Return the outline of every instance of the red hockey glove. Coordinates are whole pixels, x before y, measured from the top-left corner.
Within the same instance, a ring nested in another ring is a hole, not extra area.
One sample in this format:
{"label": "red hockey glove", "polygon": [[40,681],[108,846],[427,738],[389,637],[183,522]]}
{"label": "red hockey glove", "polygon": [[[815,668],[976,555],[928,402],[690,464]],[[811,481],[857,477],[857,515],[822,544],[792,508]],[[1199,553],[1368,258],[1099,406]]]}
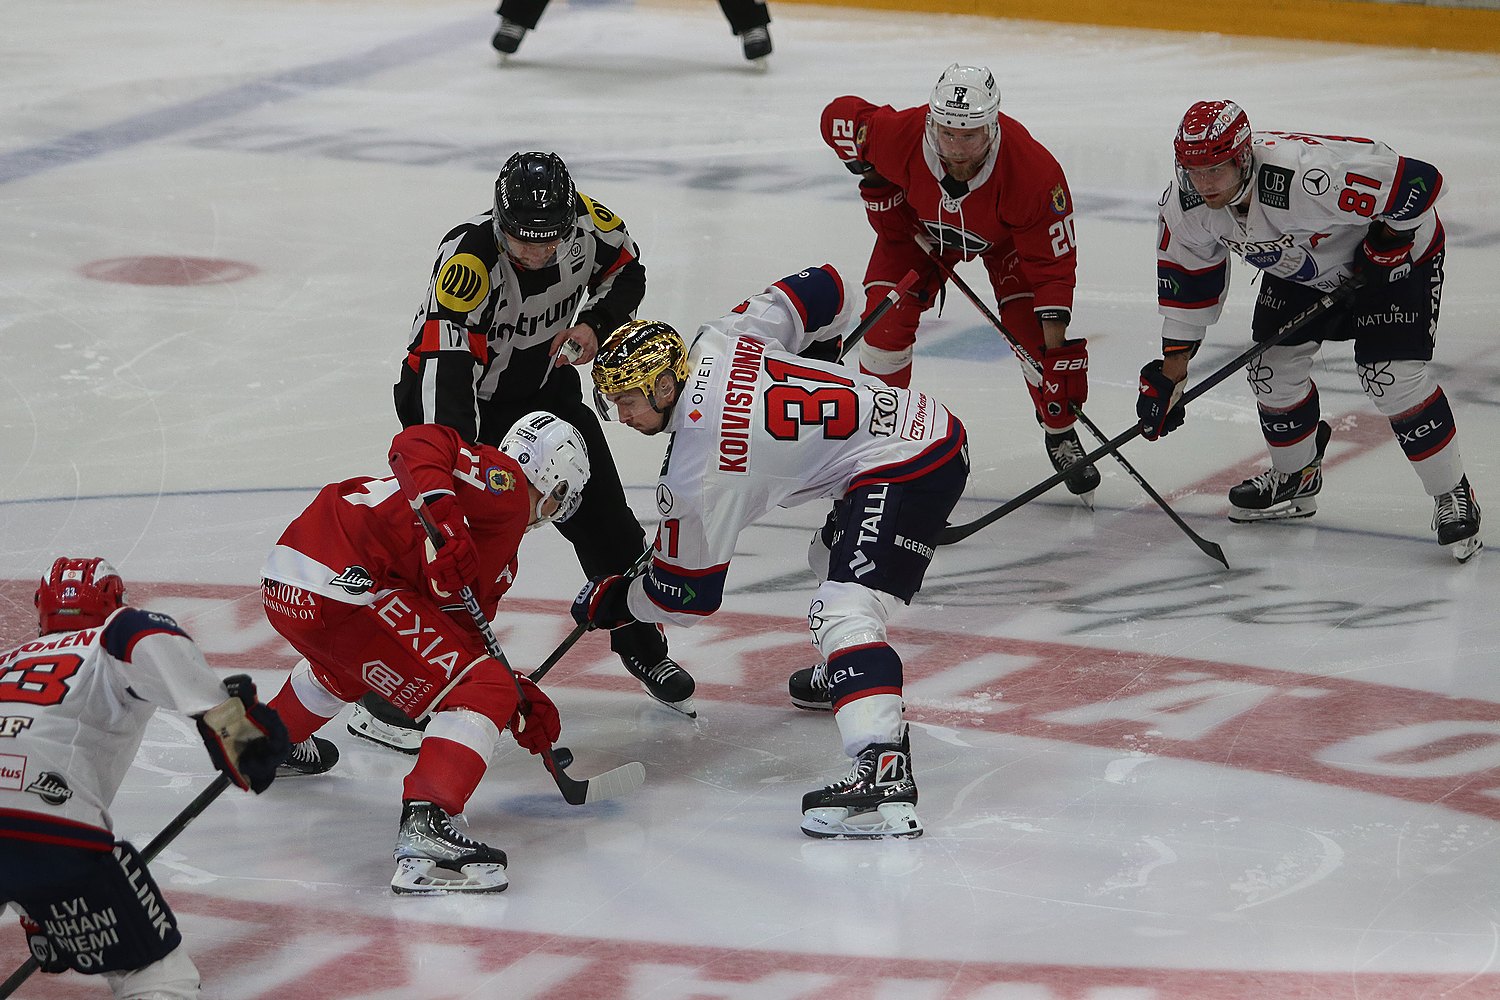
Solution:
{"label": "red hockey glove", "polygon": [[519,744],[535,755],[540,755],[543,750],[555,744],[560,735],[560,719],[556,706],[540,688],[526,677],[518,675],[517,679],[524,694],[526,704],[524,708],[519,707],[509,722],[509,727]]}
{"label": "red hockey glove", "polygon": [[1182,384],[1174,381],[1163,372],[1163,360],[1157,359],[1144,366],[1141,371],[1137,404],[1137,414],[1140,421],[1142,436],[1149,440],[1164,436],[1181,426],[1185,418],[1185,408],[1178,403],[1182,393]]}
{"label": "red hockey glove", "polygon": [[629,579],[618,574],[593,578],[579,593],[572,604],[571,613],[576,623],[591,628],[614,629],[635,621],[628,607]]}
{"label": "red hockey glove", "polygon": [[1059,347],[1045,350],[1040,360],[1043,371],[1040,390],[1043,423],[1050,427],[1065,429],[1074,423],[1072,409],[1083,405],[1087,398],[1087,379],[1088,359],[1085,339],[1067,340]]}
{"label": "red hockey glove", "polygon": [[1414,246],[1412,231],[1393,230],[1380,221],[1370,225],[1369,231],[1353,264],[1354,271],[1365,276],[1368,287],[1378,287],[1405,277],[1411,270],[1411,252]]}
{"label": "red hockey glove", "polygon": [[424,542],[425,573],[431,590],[438,599],[450,598],[465,586],[471,585],[479,572],[479,557],[460,507],[453,495],[443,494],[427,502],[428,515],[443,538],[443,546],[437,549],[429,539]]}
{"label": "red hockey glove", "polygon": [[907,201],[904,191],[897,185],[882,178],[872,180],[862,180],[859,186],[869,223],[880,238],[893,241],[910,241],[919,229],[918,217]]}
{"label": "red hockey glove", "polygon": [[228,700],[194,718],[214,766],[228,776],[237,787],[261,793],[273,782],[278,765],[287,758],[290,748],[287,731],[276,712],[256,699],[256,688],[247,674],[228,677],[224,683],[230,694]]}

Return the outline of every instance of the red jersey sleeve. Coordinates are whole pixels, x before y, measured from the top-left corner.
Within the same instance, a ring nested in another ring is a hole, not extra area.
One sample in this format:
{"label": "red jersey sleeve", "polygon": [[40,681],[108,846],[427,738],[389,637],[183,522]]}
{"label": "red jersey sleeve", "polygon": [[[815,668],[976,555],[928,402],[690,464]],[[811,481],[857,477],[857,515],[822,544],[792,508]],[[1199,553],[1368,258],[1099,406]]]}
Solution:
{"label": "red jersey sleeve", "polygon": [[996,170],[1001,179],[999,214],[1011,230],[1023,273],[1035,292],[1034,306],[1037,310],[1056,308],[1071,310],[1076,280],[1077,259],[1074,235],[1074,206],[1064,173],[1058,161],[1016,121],[1001,114],[1001,144]]}
{"label": "red jersey sleeve", "polygon": [[826,106],[822,114],[820,125],[823,139],[854,172],[862,172],[868,164],[865,148],[868,139],[869,123],[874,114],[882,109],[859,97],[846,95],[835,99]]}

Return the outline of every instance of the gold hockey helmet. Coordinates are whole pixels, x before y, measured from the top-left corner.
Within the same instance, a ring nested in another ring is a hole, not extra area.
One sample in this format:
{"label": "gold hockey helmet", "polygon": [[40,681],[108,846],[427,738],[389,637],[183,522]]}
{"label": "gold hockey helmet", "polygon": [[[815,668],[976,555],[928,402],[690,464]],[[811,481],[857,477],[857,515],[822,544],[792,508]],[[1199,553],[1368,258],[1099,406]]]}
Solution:
{"label": "gold hockey helmet", "polygon": [[609,411],[604,397],[638,388],[642,390],[655,408],[654,392],[658,376],[670,371],[679,383],[685,382],[687,374],[687,351],[683,337],[665,321],[632,320],[619,327],[605,339],[593,363],[596,402],[602,414]]}

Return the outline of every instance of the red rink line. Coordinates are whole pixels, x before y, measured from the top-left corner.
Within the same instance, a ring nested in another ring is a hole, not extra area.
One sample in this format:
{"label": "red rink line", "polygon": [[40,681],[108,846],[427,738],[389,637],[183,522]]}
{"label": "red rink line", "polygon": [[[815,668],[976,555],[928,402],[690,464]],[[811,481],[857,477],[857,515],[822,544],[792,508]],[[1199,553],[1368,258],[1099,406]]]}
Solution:
{"label": "red rink line", "polygon": [[[969,730],[981,730],[1170,757],[1281,776],[1449,808],[1500,821],[1500,704],[1418,690],[1228,663],[1061,643],[951,633],[908,627],[892,629],[892,643],[903,653],[911,721]],[[697,699],[789,709],[784,684],[789,672],[810,662],[811,648],[800,620],[722,611],[699,631],[683,633],[676,647],[688,665],[705,651],[692,647],[693,636],[712,632],[714,661],[737,668],[743,684],[699,682]],[[243,637],[267,635],[258,592],[233,585],[131,585],[134,599],[148,608],[152,597],[202,598],[205,611],[182,620],[216,666],[229,670],[291,667],[292,653],[274,634],[247,644]],[[588,634],[548,677],[549,686],[638,693],[636,681],[621,673],[574,673],[568,667],[610,658],[605,636]],[[532,646],[560,642],[572,626],[564,600],[506,599],[504,607],[526,616],[527,639]],[[921,698],[922,682],[942,683],[961,667],[972,682],[929,702]],[[18,582],[0,583],[0,609],[17,607]],[[502,612],[495,629],[503,648],[516,641]],[[537,636],[538,622],[552,622],[553,636]]]}
{"label": "red rink line", "polygon": [[[430,900],[391,900],[389,916],[371,916],[355,911],[241,901],[172,888],[167,894],[185,929],[186,943],[205,980],[204,996],[250,1000],[350,1000],[367,995],[418,1000],[456,1000],[482,997],[509,1000],[822,1000],[829,998],[910,997],[922,1000],[1388,1000],[1491,998],[1500,995],[1500,974],[1444,974],[1092,967],[972,961],[873,958],[557,935],[497,928],[462,927],[400,918],[404,907],[420,913]],[[71,974],[65,977],[35,976],[23,995],[38,1000],[98,1000],[104,984]],[[3,931],[2,960],[18,965],[26,953],[22,936],[14,924]],[[249,981],[273,984],[255,992],[234,986]],[[193,917],[215,917],[212,932]],[[301,972],[284,972],[293,957]]]}

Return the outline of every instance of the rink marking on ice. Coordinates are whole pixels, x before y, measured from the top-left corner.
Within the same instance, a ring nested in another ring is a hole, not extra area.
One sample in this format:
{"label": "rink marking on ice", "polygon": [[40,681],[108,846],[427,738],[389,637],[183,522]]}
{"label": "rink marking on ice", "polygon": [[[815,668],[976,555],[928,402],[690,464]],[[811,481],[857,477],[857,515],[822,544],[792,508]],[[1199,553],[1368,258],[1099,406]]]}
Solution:
{"label": "rink marking on ice", "polygon": [[113,153],[279,103],[305,99],[311,91],[327,90],[467,45],[479,34],[489,32],[489,20],[465,19],[326,61],[294,67],[178,103],[63,136],[42,144],[0,153],[0,185]]}
{"label": "rink marking on ice", "polygon": [[[421,900],[388,907],[376,915],[357,909],[240,900],[173,887],[172,903],[182,922],[185,945],[204,974],[205,995],[227,1000],[257,1000],[272,996],[316,997],[320,1000],[471,1000],[475,997],[586,1000],[785,1000],[822,996],[964,1000],[1326,1000],[1333,998],[1495,995],[1491,992],[1459,993],[1467,986],[1486,992],[1500,987],[1496,973],[1400,973],[1352,970],[1323,972],[1067,965],[795,952],[544,933],[504,926],[468,926],[440,921]],[[25,955],[22,937],[13,922],[3,933],[0,958]]]}
{"label": "rink marking on ice", "polygon": [[[1246,665],[1072,644],[897,627],[891,631],[896,648],[925,650],[906,664],[913,693],[926,689],[942,695],[931,704],[915,697],[907,714],[915,722],[961,731],[985,731],[1185,760],[1367,792],[1500,820],[1500,704],[1332,676],[1319,676]],[[804,623],[786,618],[726,611],[714,616],[711,645],[698,645],[695,631],[678,632],[673,649],[688,662],[698,661],[698,699],[795,710],[786,703],[785,676],[808,658]],[[287,670],[295,658],[263,618],[257,591],[234,585],[133,584],[132,592],[143,606],[159,606],[181,619],[215,666],[225,670]],[[515,598],[496,622],[501,641],[514,655],[517,642],[548,650],[571,630],[566,601]],[[638,694],[636,682],[621,671],[558,670],[548,686]],[[29,608],[34,582],[0,582],[0,603]],[[571,656],[589,664],[607,657],[607,639],[592,633]],[[781,644],[767,642],[772,633],[785,637]]]}

